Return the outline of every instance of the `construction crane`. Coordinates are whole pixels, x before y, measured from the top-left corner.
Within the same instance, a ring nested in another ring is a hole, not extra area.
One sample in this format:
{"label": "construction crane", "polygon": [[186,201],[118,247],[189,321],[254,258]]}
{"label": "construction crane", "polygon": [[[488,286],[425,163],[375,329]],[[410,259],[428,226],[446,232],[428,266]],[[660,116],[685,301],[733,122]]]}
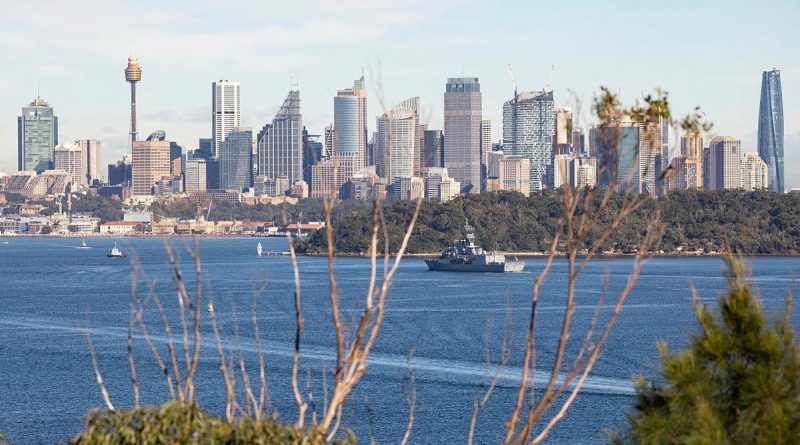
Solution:
{"label": "construction crane", "polygon": [[510,79],[514,88],[514,92],[511,116],[511,141],[504,140],[503,142],[512,144],[512,150],[516,152],[516,141],[517,123],[518,101],[518,86],[515,80],[511,64],[509,64],[508,67]]}
{"label": "construction crane", "polygon": [[550,68],[547,80],[545,86],[544,90],[545,92],[549,90],[550,89],[550,85],[552,78],[555,66],[553,63]]}

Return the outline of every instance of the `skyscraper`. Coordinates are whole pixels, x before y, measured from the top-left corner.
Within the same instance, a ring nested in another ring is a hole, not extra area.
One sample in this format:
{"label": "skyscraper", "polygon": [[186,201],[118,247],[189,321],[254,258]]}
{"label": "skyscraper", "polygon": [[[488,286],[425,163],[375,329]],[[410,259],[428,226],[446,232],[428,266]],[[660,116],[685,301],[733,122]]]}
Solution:
{"label": "skyscraper", "polygon": [[271,123],[265,125],[259,133],[257,138],[258,144],[258,173],[273,179],[284,176],[289,180],[289,185],[303,179],[303,129],[302,116],[300,110],[300,100],[299,91],[293,89],[288,94],[280,109],[273,119]]}
{"label": "skyscraper", "polygon": [[130,97],[131,116],[130,117],[130,137],[131,143],[136,142],[138,135],[137,131],[136,110],[136,83],[141,80],[142,70],[139,64],[138,59],[133,53],[128,59],[128,63],[125,72],[125,76],[126,82],[130,83],[131,92]]}
{"label": "skyscraper", "polygon": [[446,85],[446,90],[444,94],[444,163],[451,177],[461,183],[462,192],[480,193],[481,135],[482,111],[482,98],[478,78],[449,78]]}
{"label": "skyscraper", "polygon": [[708,183],[709,189],[713,190],[726,189],[734,189],[740,187],[740,163],[741,141],[729,136],[718,136],[711,139],[709,143],[708,156],[708,166],[707,170],[709,175]]}
{"label": "skyscraper", "polygon": [[782,90],[779,70],[775,69],[769,71],[763,71],[762,78],[758,130],[758,153],[768,166],[768,182],[770,190],[783,193],[785,189],[784,166],[784,136]]}
{"label": "skyscraper", "polygon": [[187,159],[185,166],[184,177],[184,191],[191,192],[206,190],[207,180],[206,160],[201,158],[195,159]]}
{"label": "skyscraper", "polygon": [[595,145],[598,156],[598,184],[602,187],[615,187],[621,190],[632,190],[639,191],[640,181],[640,176],[638,156],[640,131],[632,122],[607,122],[593,128],[595,136]]}
{"label": "skyscraper", "polygon": [[163,178],[171,176],[170,167],[170,142],[151,135],[146,141],[134,141],[132,151],[132,195],[151,195],[153,187],[155,183]]}
{"label": "skyscraper", "polygon": [[219,186],[221,189],[242,191],[252,185],[252,129],[237,127],[230,131],[223,142],[218,146],[219,172]]}
{"label": "skyscraper", "polygon": [[553,143],[554,145],[554,153],[560,153],[565,154],[573,151],[573,116],[571,110],[566,107],[560,107],[556,109],[556,130]]}
{"label": "skyscraper", "polygon": [[70,181],[76,186],[83,186],[87,185],[87,171],[84,154],[81,148],[75,144],[59,144],[54,149],[54,162],[56,170],[63,170],[70,174]]}
{"label": "skyscraper", "polygon": [[218,152],[219,146],[233,129],[241,126],[240,89],[240,83],[226,80],[219,80],[212,83],[212,156],[219,156]]}
{"label": "skyscraper", "polygon": [[39,173],[53,168],[53,151],[58,142],[58,119],[55,115],[52,107],[39,96],[26,107],[22,107],[22,114],[18,118],[18,170],[23,171],[35,171]]}
{"label": "skyscraper", "polygon": [[334,98],[334,145],[336,154],[339,158],[341,168],[348,170],[342,174],[347,179],[366,165],[367,151],[367,92],[364,81],[364,76],[355,81],[352,88],[339,90]]}
{"label": "skyscraper", "polygon": [[745,190],[750,191],[764,189],[768,188],[768,168],[766,164],[756,152],[745,152],[741,159],[740,187]]}
{"label": "skyscraper", "polygon": [[415,145],[419,139],[417,134],[418,128],[417,114],[410,106],[411,102],[405,101],[397,106],[387,111],[381,116],[377,118],[377,134],[375,140],[375,158],[379,176],[387,180],[387,184],[391,185],[400,177],[409,177],[414,176]]}
{"label": "skyscraper", "polygon": [[101,143],[99,140],[91,139],[79,139],[74,142],[81,148],[85,159],[86,171],[86,180],[88,185],[91,185],[93,181],[101,179],[101,166],[100,162],[101,150]]}
{"label": "skyscraper", "polygon": [[545,188],[545,175],[552,162],[553,141],[556,129],[556,116],[554,100],[552,91],[540,91],[538,92],[524,92],[516,94],[514,98],[506,102],[503,107],[503,129],[504,151],[509,152],[514,155],[524,156],[530,160],[530,183],[531,191],[538,191]]}
{"label": "skyscraper", "polygon": [[425,129],[423,136],[424,143],[423,148],[425,160],[424,167],[443,167],[444,136],[441,130],[433,130]]}
{"label": "skyscraper", "polygon": [[488,176],[487,171],[489,154],[492,150],[492,129],[491,120],[483,119],[481,122],[481,142],[480,146],[481,158],[481,169],[482,191],[486,191],[485,181]]}

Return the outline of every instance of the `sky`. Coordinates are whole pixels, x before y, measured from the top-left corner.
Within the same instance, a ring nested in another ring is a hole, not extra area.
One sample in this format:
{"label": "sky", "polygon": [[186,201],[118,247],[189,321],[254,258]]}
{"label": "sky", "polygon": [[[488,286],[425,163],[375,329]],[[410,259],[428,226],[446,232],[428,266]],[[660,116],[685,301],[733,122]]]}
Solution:
{"label": "sky", "polygon": [[520,90],[539,90],[549,85],[558,104],[576,109],[578,127],[592,123],[589,106],[602,85],[618,91],[627,104],[658,87],[668,92],[675,113],[683,116],[699,105],[714,126],[711,135],[729,135],[742,139],[742,151],[755,151],[761,72],[775,67],[781,70],[784,106],[786,187],[800,187],[800,4],[797,0],[728,1],[574,1],[372,0],[243,0],[226,2],[202,0],[42,0],[4,2],[0,19],[0,171],[13,172],[17,164],[17,115],[38,93],[54,107],[59,119],[59,142],[89,137],[102,140],[102,165],[114,162],[126,152],[129,127],[129,88],[122,73],[134,45],[144,74],[137,88],[138,125],[141,138],[158,128],[187,149],[196,148],[198,139],[211,135],[211,82],[222,78],[241,82],[242,124],[257,131],[270,120],[294,82],[299,86],[304,124],[317,135],[333,120],[333,95],[364,73],[367,80],[370,133],[381,111],[411,96],[421,97],[421,120],[433,128],[442,128],[443,94],[447,77],[479,77],[481,85],[484,118],[493,120],[493,140],[502,138],[502,103],[513,96],[509,64]]}

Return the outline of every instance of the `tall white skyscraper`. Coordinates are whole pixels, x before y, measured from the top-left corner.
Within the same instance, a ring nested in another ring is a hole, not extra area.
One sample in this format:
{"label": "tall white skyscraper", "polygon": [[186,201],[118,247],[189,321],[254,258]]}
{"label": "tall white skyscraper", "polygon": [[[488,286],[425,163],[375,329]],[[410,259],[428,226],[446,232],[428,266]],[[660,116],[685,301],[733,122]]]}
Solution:
{"label": "tall white skyscraper", "polygon": [[212,83],[212,154],[214,157],[218,156],[218,148],[228,135],[233,129],[241,126],[240,87],[240,83],[226,80],[220,80]]}
{"label": "tall white skyscraper", "polygon": [[410,177],[414,175],[415,145],[419,139],[417,134],[418,128],[418,119],[416,111],[412,108],[415,101],[410,99],[389,110],[377,119],[377,131],[375,141],[375,159],[379,175],[387,180],[390,186],[400,177]]}
{"label": "tall white skyscraper", "polygon": [[450,175],[461,183],[462,190],[476,193],[480,193],[481,145],[482,99],[478,78],[449,78],[446,85],[446,90],[444,94],[444,163]]}
{"label": "tall white skyscraper", "polygon": [[59,144],[54,149],[54,161],[55,169],[66,171],[70,175],[72,183],[77,186],[87,186],[87,171],[84,154],[81,147],[75,144]]}

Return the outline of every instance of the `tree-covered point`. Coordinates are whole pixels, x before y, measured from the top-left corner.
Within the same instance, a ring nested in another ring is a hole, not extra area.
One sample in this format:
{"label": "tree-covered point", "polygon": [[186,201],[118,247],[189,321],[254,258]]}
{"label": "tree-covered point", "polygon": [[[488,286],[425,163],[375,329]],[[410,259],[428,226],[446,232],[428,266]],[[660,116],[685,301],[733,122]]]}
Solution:
{"label": "tree-covered point", "polygon": [[[728,250],[745,254],[800,254],[800,196],[762,191],[721,190],[716,191],[684,190],[670,193],[666,203],[664,235],[660,246],[665,252],[692,251],[706,252]],[[409,243],[408,253],[437,253],[463,235],[463,227],[466,219],[474,226],[477,239],[484,248],[509,252],[547,252],[563,215],[561,192],[550,190],[527,197],[516,192],[501,192],[461,196],[447,203],[423,202],[416,227]],[[370,208],[336,207],[332,216],[336,252],[360,255],[368,251],[370,231]],[[655,201],[647,201],[635,212],[627,216],[606,241],[604,248],[622,252],[632,252],[640,241],[655,208]],[[410,221],[415,205],[414,201],[385,203],[383,210],[387,222],[391,247],[399,246],[404,227]],[[325,231],[320,230],[298,245],[298,252],[310,254],[324,253],[326,248]],[[616,193],[608,207],[608,214],[612,215],[624,196]]]}
{"label": "tree-covered point", "polygon": [[[92,216],[100,218],[101,222],[123,220],[123,205],[120,201],[100,196],[73,194],[71,203],[72,207],[72,212],[79,213],[91,213]],[[66,198],[64,198],[63,206],[66,210]]]}

